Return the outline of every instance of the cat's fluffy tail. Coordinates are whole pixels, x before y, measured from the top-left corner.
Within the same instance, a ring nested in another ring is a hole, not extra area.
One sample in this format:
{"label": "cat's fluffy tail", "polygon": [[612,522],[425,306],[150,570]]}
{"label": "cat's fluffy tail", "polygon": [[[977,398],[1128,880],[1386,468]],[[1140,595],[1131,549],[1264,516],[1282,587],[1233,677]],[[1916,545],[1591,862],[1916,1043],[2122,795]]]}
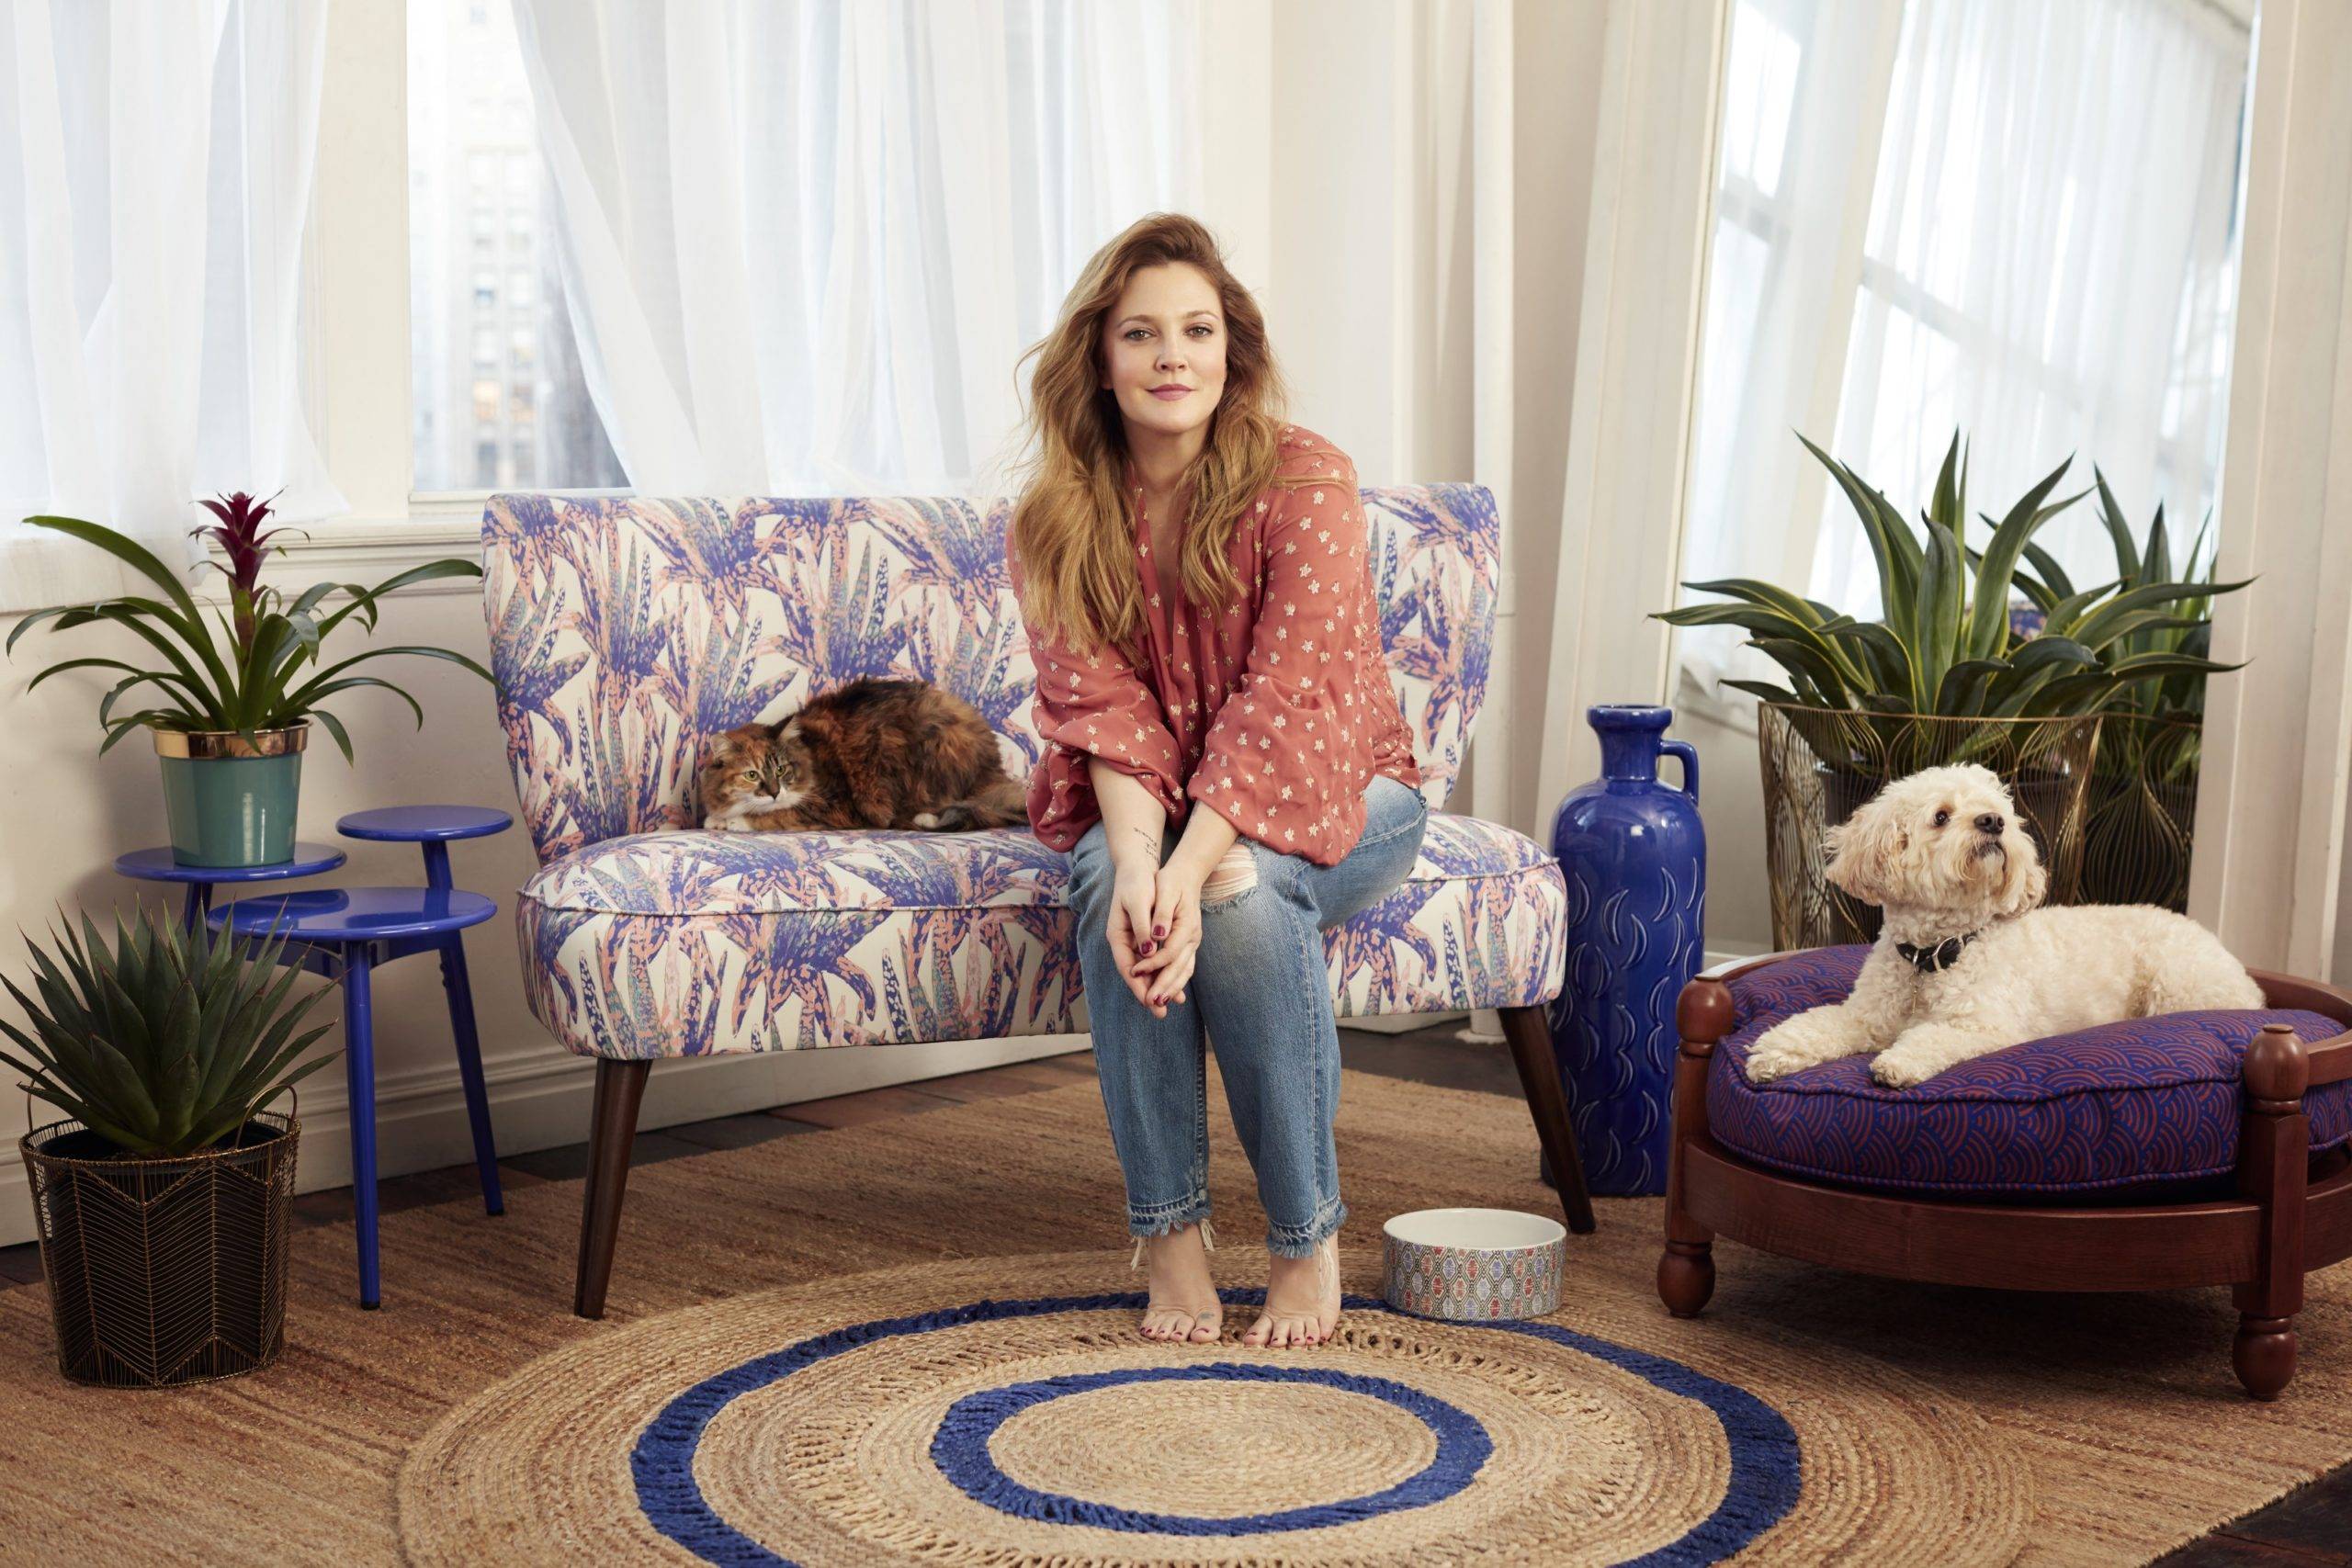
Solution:
{"label": "cat's fluffy tail", "polygon": [[1027,825],[1024,785],[1007,778],[1000,778],[983,786],[973,797],[944,807],[936,815],[935,831],[959,831]]}

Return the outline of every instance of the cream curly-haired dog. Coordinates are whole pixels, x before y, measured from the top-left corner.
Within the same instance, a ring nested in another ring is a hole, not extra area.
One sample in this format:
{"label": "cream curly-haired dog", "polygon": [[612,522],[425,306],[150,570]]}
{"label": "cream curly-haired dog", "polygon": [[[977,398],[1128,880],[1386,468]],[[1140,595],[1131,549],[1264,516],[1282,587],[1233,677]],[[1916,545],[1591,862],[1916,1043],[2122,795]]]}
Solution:
{"label": "cream curly-haired dog", "polygon": [[2265,1005],[2262,990],[2212,933],[2184,916],[2151,905],[2036,908],[2047,888],[2047,874],[1998,775],[1981,765],[1930,768],[1891,783],[1827,836],[1826,878],[1853,897],[1884,909],[1883,929],[1846,1001],[1797,1013],[1763,1033],[1747,1059],[1747,1077],[1757,1084],[1846,1055],[1876,1053],[1870,1076],[1887,1088],[1914,1086],[1952,1066],[2020,1043],[2136,1017],[2200,1009],[2255,1009]]}

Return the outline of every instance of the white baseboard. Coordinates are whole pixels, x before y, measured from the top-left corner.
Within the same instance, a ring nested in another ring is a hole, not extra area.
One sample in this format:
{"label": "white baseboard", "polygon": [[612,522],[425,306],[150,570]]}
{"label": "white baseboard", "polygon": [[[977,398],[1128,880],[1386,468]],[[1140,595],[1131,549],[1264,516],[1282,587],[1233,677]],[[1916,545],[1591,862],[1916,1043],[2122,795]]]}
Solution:
{"label": "white baseboard", "polygon": [[[839,1048],[667,1061],[648,1077],[638,1126],[647,1130],[1089,1049],[1087,1034],[1070,1033],[985,1041]],[[484,1070],[498,1151],[507,1156],[584,1141],[588,1134],[594,1083],[593,1062],[545,1041],[534,1048],[485,1057]],[[377,1089],[379,1178],[471,1163],[470,1137],[454,1060],[444,1058],[379,1077]],[[331,1066],[299,1087],[301,1138],[295,1190],[304,1192],[350,1185],[350,1127],[344,1085]],[[0,1247],[37,1237],[25,1168],[17,1158],[0,1168]],[[1494,1028],[1494,1010],[1341,1019],[1341,1028],[1391,1034],[1412,1032],[1452,1021],[1484,1020]],[[51,1120],[49,1107],[35,1105],[36,1119]]]}
{"label": "white baseboard", "polygon": [[1415,1032],[1464,1018],[1462,1012],[1379,1015],[1339,1019],[1339,1028],[1384,1034],[1402,1034]]}
{"label": "white baseboard", "polygon": [[[667,1061],[648,1076],[638,1127],[647,1130],[1087,1049],[1085,1034],[1022,1036],[992,1041],[841,1048]],[[496,1146],[503,1156],[583,1142],[589,1131],[594,1080],[593,1062],[550,1043],[484,1062]],[[472,1162],[470,1134],[453,1059],[383,1077],[378,1083],[378,1162],[379,1179]],[[300,1132],[296,1192],[349,1186],[351,1138],[346,1098],[334,1066],[299,1085]],[[0,1169],[0,1246],[32,1241],[37,1235],[26,1171],[19,1157]],[[35,1104],[37,1119],[52,1120],[49,1107]]]}

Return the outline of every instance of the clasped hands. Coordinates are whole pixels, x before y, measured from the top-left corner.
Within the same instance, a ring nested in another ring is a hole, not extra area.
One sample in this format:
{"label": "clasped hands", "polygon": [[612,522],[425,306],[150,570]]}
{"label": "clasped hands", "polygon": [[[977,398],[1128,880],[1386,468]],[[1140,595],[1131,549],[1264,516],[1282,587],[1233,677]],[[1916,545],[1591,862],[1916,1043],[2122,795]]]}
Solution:
{"label": "clasped hands", "polygon": [[1136,998],[1158,1018],[1165,1018],[1170,1002],[1182,1003],[1202,936],[1200,897],[1210,868],[1182,846],[1157,867],[1139,855],[1114,867],[1113,905],[1108,919],[1108,939],[1119,969]]}

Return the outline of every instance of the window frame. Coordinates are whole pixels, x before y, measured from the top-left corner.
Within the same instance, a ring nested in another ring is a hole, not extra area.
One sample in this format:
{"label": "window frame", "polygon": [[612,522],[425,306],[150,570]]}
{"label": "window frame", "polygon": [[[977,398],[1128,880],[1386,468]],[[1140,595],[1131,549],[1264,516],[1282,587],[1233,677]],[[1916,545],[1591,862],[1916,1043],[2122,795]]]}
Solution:
{"label": "window frame", "polygon": [[[327,472],[351,506],[348,513],[303,525],[279,562],[292,579],[311,580],[322,570],[390,571],[479,544],[481,514],[492,490],[415,492],[412,390],[406,0],[383,5],[334,6],[329,16],[322,99],[334,109],[321,117],[313,195],[306,235],[301,334],[308,368],[307,410]],[[422,592],[477,592],[470,581],[422,585]],[[633,494],[620,488],[547,491],[585,497]]]}

